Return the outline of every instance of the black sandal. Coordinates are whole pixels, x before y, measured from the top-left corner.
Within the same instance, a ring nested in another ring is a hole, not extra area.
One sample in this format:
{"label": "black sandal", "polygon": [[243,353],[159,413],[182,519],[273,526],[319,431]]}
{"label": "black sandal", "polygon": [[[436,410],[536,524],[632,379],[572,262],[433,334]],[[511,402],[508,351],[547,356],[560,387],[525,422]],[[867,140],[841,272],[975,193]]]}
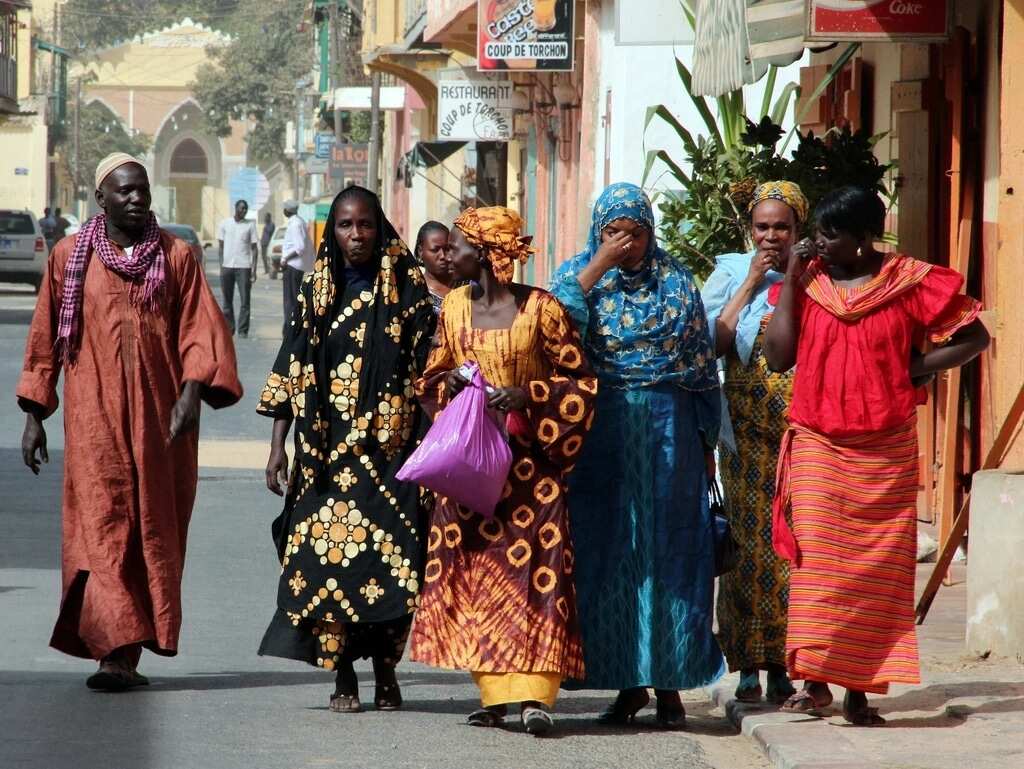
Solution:
{"label": "black sandal", "polygon": [[524,728],[527,733],[538,737],[546,735],[553,729],[554,725],[553,721],[549,713],[537,704],[524,705],[521,712],[521,718]]}
{"label": "black sandal", "polygon": [[507,713],[507,707],[503,705],[480,708],[467,716],[467,724],[474,727],[493,728],[504,726],[504,717]]}
{"label": "black sandal", "polygon": [[645,688],[632,688],[620,691],[615,700],[609,707],[598,716],[596,723],[607,726],[625,726],[633,723],[638,712],[646,706],[650,700],[649,694]]}
{"label": "black sandal", "polygon": [[843,718],[849,723],[855,726],[869,727],[882,726],[886,724],[886,720],[882,717],[878,715],[878,708],[869,706],[865,698],[863,704],[855,709],[850,707],[850,693],[848,691],[844,698],[842,712]]}
{"label": "black sandal", "polygon": [[686,713],[677,691],[663,691],[656,690],[657,701],[655,722],[661,729],[680,729],[686,727]]}
{"label": "black sandal", "polygon": [[781,706],[780,711],[794,714],[809,715],[821,718],[828,716],[832,703],[832,697],[830,692],[827,700],[815,700],[814,696],[807,690],[803,689],[790,696]]}
{"label": "black sandal", "polygon": [[348,714],[364,712],[358,693],[358,679],[351,662],[340,661],[336,674],[336,688],[329,701],[329,708],[331,712]]}
{"label": "black sandal", "polygon": [[400,709],[403,705],[403,701],[400,688],[397,682],[386,684],[377,684],[375,688],[375,706],[377,710],[384,711],[395,711]]}

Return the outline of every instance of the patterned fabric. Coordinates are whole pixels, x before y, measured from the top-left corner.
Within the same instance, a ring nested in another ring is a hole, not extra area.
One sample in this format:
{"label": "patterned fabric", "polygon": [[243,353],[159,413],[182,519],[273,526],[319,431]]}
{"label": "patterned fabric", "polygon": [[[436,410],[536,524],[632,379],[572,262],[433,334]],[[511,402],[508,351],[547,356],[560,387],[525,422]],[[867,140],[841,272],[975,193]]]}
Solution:
{"label": "patterned fabric", "polygon": [[792,209],[795,215],[798,226],[807,221],[809,210],[809,204],[801,189],[797,184],[787,181],[770,181],[761,184],[756,188],[747,209],[750,214],[758,204],[766,200],[776,200],[784,203]]}
{"label": "patterned fabric", "polygon": [[[749,271],[751,261],[757,253],[753,251],[745,254],[725,254],[717,257],[715,269],[701,289],[701,296],[704,304],[713,349],[716,344],[716,328],[717,320],[726,305],[739,290]],[[784,276],[773,270],[769,270],[745,307],[740,310],[733,345],[733,351],[744,365],[750,363],[755,341],[761,331],[763,319],[771,310],[769,295],[772,288],[781,282]],[[731,418],[728,399],[723,397],[720,436],[720,442],[731,451],[737,452],[733,425]]]}
{"label": "patterned fabric", "polygon": [[792,372],[781,374],[769,371],[763,350],[764,329],[771,316],[765,314],[748,363],[743,363],[734,348],[727,354],[723,394],[728,402],[735,433],[735,445],[720,449],[720,470],[733,536],[739,546],[740,560],[735,570],[720,577],[717,601],[718,638],[732,670],[775,664],[784,665],[789,581],[789,563],[778,557],[772,547],[772,503],[779,444],[788,426],[787,413],[792,391]]}
{"label": "patterned fabric", "polygon": [[98,214],[86,222],[76,237],[74,247],[64,269],[62,298],[58,319],[58,331],[55,352],[58,360],[65,365],[74,362],[80,343],[80,328],[82,312],[83,284],[91,256],[95,252],[106,267],[132,283],[129,290],[129,301],[150,311],[156,309],[166,284],[167,258],[161,245],[160,230],[155,216],[151,211],[144,227],[143,239],[135,245],[130,257],[109,240],[106,230],[106,213]]}
{"label": "patterned fabric", "polygon": [[912,418],[894,430],[843,439],[831,438],[797,426],[789,435],[780,463],[788,463],[793,527],[800,551],[800,560],[791,570],[788,630],[786,650],[790,676],[799,679],[822,681],[872,693],[885,694],[890,683],[920,683],[914,612],[916,541],[916,502],[918,475],[916,416]]}
{"label": "patterned fabric", "polygon": [[594,424],[570,481],[569,502],[576,559],[575,574],[584,646],[586,677],[566,684],[566,688],[619,689],[639,686],[681,690],[708,685],[724,673],[724,661],[713,632],[714,584],[714,552],[704,464],[705,447],[698,426],[698,394],[668,384],[627,390],[601,387]]}
{"label": "patterned fabric", "polygon": [[434,510],[428,538],[421,604],[412,633],[411,658],[434,666],[488,673],[557,673],[560,678],[583,675],[583,660],[576,615],[576,599],[573,584],[575,557],[568,526],[565,478],[578,457],[592,420],[597,381],[586,361],[579,339],[563,308],[548,292],[515,286],[519,311],[509,329],[481,330],[472,327],[471,287],[453,290],[445,300],[438,332],[439,345],[432,353],[427,370],[417,386],[425,403],[443,406],[443,374],[467,361],[477,362],[485,379],[494,387],[516,386],[524,389],[529,401],[524,413],[535,437],[510,439],[514,463],[494,519],[483,518],[441,497]]}
{"label": "patterned fabric", "polygon": [[922,282],[934,266],[929,263],[910,258],[902,254],[895,254],[885,260],[878,274],[867,283],[853,290],[845,290],[837,286],[830,277],[822,260],[818,257],[808,266],[801,281],[808,296],[838,319],[848,322],[856,321],[918,285]]}
{"label": "patterned fabric", "polygon": [[[579,688],[619,689],[637,686],[683,689],[704,685],[717,679],[725,668],[713,631],[714,558],[703,455],[717,442],[720,414],[717,371],[703,307],[691,275],[656,245],[650,202],[636,185],[614,184],[601,195],[595,208],[588,249],[559,270],[551,286],[584,336],[585,348],[602,381],[594,426],[571,480],[569,500],[577,557],[576,572],[587,676],[569,685]],[[585,295],[577,277],[599,248],[602,229],[619,217],[639,222],[652,231],[646,264],[637,274],[613,268]]]}
{"label": "patterned fabric", "polygon": [[524,265],[535,250],[530,244],[533,236],[521,236],[522,220],[516,212],[501,206],[480,208],[468,208],[455,220],[454,225],[459,228],[473,246],[483,251],[483,255],[487,258],[499,283],[506,284],[512,282],[516,262]]}
{"label": "patterned fabric", "polygon": [[[719,386],[715,358],[699,293],[690,272],[658,247],[653,229],[654,221],[650,201],[641,189],[632,184],[618,183],[606,188],[596,203],[587,249],[559,268],[552,281],[551,291],[569,307],[577,326],[583,333],[588,356],[605,385],[622,388],[641,387],[664,383],[695,391],[717,391]],[[583,297],[577,277],[595,255],[601,243],[601,233],[610,222],[623,217],[642,224],[652,232],[644,266],[637,273],[614,267]]]}
{"label": "patterned fabric", "polygon": [[[394,475],[414,448],[427,423],[414,397],[413,384],[425,365],[435,321],[421,271],[377,206],[377,261],[367,270],[346,269],[332,233],[337,198],[329,214],[315,270],[306,276],[289,328],[256,410],[267,416],[295,419],[296,454],[284,510],[273,526],[282,566],[277,605],[296,631],[293,657],[330,668],[335,656],[304,656],[309,638],[327,628],[336,637],[356,623],[381,623],[406,617],[415,610],[422,576],[422,535],[429,503],[417,487],[397,481]],[[263,647],[280,650],[281,643],[272,644],[273,622]]]}

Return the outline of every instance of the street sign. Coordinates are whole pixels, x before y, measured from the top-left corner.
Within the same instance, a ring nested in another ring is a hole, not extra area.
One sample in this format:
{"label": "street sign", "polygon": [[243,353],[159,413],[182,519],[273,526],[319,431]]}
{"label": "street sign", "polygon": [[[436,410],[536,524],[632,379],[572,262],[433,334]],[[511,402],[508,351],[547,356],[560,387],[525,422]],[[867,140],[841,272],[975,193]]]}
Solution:
{"label": "street sign", "polygon": [[318,133],[315,137],[315,158],[326,160],[331,156],[331,150],[336,140],[334,133]]}
{"label": "street sign", "polygon": [[340,188],[349,184],[357,184],[366,187],[368,167],[368,143],[342,143],[334,145],[328,167],[328,177]]}
{"label": "street sign", "polygon": [[808,40],[843,41],[875,40],[923,42],[948,40],[953,0],[809,0],[807,16]]}
{"label": "street sign", "polygon": [[510,109],[513,87],[512,81],[492,76],[481,76],[444,79],[444,73],[438,83],[439,100],[438,109],[438,137],[443,140],[482,141],[509,141],[512,136],[512,114]]}
{"label": "street sign", "polygon": [[477,67],[478,71],[517,70],[572,71],[574,61],[574,42],[575,0],[491,0],[478,2],[477,37]]}

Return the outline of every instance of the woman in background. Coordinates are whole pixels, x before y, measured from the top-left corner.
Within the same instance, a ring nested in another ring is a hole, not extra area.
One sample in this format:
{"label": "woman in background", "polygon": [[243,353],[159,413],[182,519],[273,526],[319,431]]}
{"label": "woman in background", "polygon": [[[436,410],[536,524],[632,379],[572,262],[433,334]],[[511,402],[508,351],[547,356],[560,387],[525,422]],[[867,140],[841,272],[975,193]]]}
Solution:
{"label": "woman in background", "polygon": [[449,229],[442,223],[432,220],[423,224],[418,232],[414,252],[415,256],[424,267],[424,275],[434,311],[439,314],[444,299],[454,286],[454,275],[448,252]]}
{"label": "woman in background", "polygon": [[720,469],[727,511],[740,559],[736,569],[720,577],[717,600],[718,638],[731,670],[742,671],[734,697],[743,702],[758,702],[763,694],[758,671],[767,669],[767,699],[779,705],[795,692],[784,667],[789,580],[788,562],[778,557],[771,545],[772,503],[779,446],[788,425],[788,410],[792,392],[792,372],[775,373],[769,369],[764,353],[764,330],[770,320],[791,248],[808,216],[808,202],[797,185],[779,180],[758,185],[748,208],[755,251],[744,254],[728,254],[717,257],[717,266],[701,291],[717,356],[726,360],[720,452]]}

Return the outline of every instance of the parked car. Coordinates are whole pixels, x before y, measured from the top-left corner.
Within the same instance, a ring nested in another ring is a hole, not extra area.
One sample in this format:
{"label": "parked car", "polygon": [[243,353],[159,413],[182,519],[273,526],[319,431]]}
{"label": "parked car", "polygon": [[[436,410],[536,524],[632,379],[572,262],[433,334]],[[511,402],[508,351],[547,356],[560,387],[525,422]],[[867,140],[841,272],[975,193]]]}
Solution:
{"label": "parked car", "polygon": [[204,264],[204,250],[196,232],[192,226],[186,224],[172,223],[161,225],[163,229],[167,231],[171,234],[185,241],[190,247],[193,254],[201,265]]}
{"label": "parked car", "polygon": [[33,214],[26,210],[0,209],[0,281],[31,284],[37,293],[41,285],[48,253],[47,247],[39,222]]}
{"label": "parked car", "polygon": [[286,230],[286,226],[278,226],[275,230],[270,241],[269,246],[271,261],[272,277],[276,278],[278,274],[282,271],[282,251]]}

